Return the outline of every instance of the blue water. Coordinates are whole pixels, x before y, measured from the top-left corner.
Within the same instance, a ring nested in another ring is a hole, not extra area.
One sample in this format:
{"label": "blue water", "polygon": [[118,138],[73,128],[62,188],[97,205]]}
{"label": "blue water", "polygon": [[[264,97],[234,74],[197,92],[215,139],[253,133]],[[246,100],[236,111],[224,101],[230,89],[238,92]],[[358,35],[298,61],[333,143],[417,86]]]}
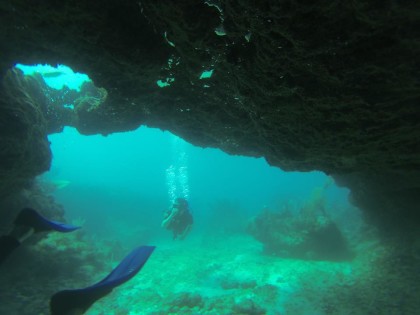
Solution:
{"label": "blue water", "polygon": [[[45,64],[31,65],[27,65],[17,64],[15,68],[22,70],[25,75],[31,75],[35,73],[38,73],[42,75],[46,84],[52,88],[59,90],[66,86],[71,89],[79,91],[80,87],[83,82],[90,81],[90,78],[86,74],[76,73],[70,68],[64,65],[58,65],[55,67]],[[52,77],[47,75],[55,74]]]}
{"label": "blue water", "polygon": [[[171,184],[168,179],[168,168],[183,168],[183,174],[175,172],[175,182],[171,186],[177,186],[177,177],[184,176],[184,184],[189,192],[185,195],[179,188],[177,196],[186,196],[189,201],[191,210],[196,218],[196,228],[205,227],[207,218],[215,204],[220,203],[231,204],[250,216],[267,207],[273,210],[281,210],[282,204],[287,202],[297,209],[308,199],[315,188],[321,187],[330,179],[321,172],[285,172],[275,167],[271,167],[262,159],[239,156],[231,156],[217,149],[195,147],[170,133],[155,129],[142,127],[132,132],[118,133],[107,136],[82,136],[73,128],[65,128],[64,132],[49,136],[53,157],[51,171],[43,176],[46,180],[62,180],[69,181],[69,185],[54,192],[57,200],[65,206],[66,214],[69,220],[78,219],[86,220],[86,227],[97,233],[109,230],[114,217],[128,224],[127,228],[133,225],[143,225],[158,228],[163,210],[169,207],[173,198],[169,193]],[[332,186],[327,190],[330,203],[346,202],[347,190]],[[180,155],[185,157],[180,161]]]}

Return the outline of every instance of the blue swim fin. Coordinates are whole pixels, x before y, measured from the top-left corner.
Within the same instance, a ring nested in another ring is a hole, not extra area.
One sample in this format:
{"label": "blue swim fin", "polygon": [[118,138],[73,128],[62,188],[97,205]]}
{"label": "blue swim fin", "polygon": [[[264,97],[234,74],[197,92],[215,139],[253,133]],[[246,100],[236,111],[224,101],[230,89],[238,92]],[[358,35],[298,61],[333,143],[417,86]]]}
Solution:
{"label": "blue swim fin", "polygon": [[59,222],[49,220],[38,213],[38,212],[31,208],[23,208],[19,213],[17,217],[14,222],[15,225],[27,226],[28,227],[33,228],[35,233],[37,232],[50,231],[67,232],[71,232],[80,228],[80,227],[67,224]]}
{"label": "blue swim fin", "polygon": [[109,275],[99,282],[89,287],[81,289],[59,291],[52,296],[50,302],[50,307],[51,315],[59,315],[82,314],[88,310],[91,305],[101,298],[108,294],[116,287],[129,280],[137,274],[142,268],[154,250],[156,246],[141,246],[133,250],[129,255],[127,255],[121,262]]}

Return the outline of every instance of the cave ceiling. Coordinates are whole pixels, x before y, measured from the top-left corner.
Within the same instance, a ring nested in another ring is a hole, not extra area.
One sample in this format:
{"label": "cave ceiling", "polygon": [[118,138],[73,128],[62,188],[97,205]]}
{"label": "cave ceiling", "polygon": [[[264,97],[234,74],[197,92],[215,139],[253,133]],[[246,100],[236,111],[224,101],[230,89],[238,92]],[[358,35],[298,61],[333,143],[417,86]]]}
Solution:
{"label": "cave ceiling", "polygon": [[[358,1],[349,3],[322,1],[167,1],[14,1],[1,4],[1,68],[3,73],[16,63],[32,64],[36,63],[65,64],[80,72],[87,73],[97,85],[108,90],[108,99],[100,108],[80,116],[77,128],[84,133],[109,133],[137,128],[141,124],[169,130],[198,145],[216,147],[231,153],[265,157],[272,164],[287,170],[307,170],[318,169],[333,173],[388,168],[398,169],[419,168],[419,54],[419,4],[415,1],[394,2]],[[211,78],[199,79],[204,70],[214,70]],[[161,88],[155,83],[158,79],[171,85]]]}

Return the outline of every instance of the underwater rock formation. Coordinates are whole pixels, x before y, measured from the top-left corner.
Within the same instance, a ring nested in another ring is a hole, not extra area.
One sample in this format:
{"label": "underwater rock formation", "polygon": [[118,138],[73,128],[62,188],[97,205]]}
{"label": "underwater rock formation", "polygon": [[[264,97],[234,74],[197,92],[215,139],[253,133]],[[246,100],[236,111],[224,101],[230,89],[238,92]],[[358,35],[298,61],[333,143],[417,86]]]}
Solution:
{"label": "underwater rock formation", "polygon": [[[330,174],[340,174],[342,183],[353,190],[353,200],[376,218],[387,216],[386,224],[382,228],[390,233],[394,230],[406,231],[405,218],[410,218],[412,232],[420,225],[420,215],[413,205],[420,205],[420,186],[417,174],[420,168],[420,109],[419,55],[420,5],[419,1],[354,1],[350,2],[260,1],[237,0],[227,1],[75,1],[38,1],[20,0],[0,4],[2,27],[0,34],[0,72],[3,77],[15,63],[33,64],[37,63],[66,64],[76,71],[87,73],[98,86],[106,90],[106,101],[103,106],[89,107],[75,123],[80,131],[86,134],[132,130],[143,124],[171,131],[196,145],[219,148],[229,153],[265,157],[270,164],[288,170],[321,170]],[[3,85],[1,92],[1,147],[8,149],[1,153],[2,173],[1,194],[5,194],[10,188],[48,169],[51,157],[46,139],[46,119],[39,116],[39,110],[30,106],[17,116],[13,102],[8,94],[13,87]],[[401,188],[387,189],[381,182],[392,180],[404,184]],[[200,78],[204,69],[213,75],[209,78]],[[164,83],[162,88],[157,85],[158,80]],[[383,221],[375,220],[380,228]]]}
{"label": "underwater rock formation", "polygon": [[21,72],[17,70],[13,70],[8,72],[2,80],[0,88],[0,182],[0,198],[17,192],[29,184],[34,177],[49,169],[51,160],[51,153],[47,136],[47,127],[48,123],[42,110],[43,106],[43,100],[31,96],[27,91],[33,82],[34,78],[25,78]]}
{"label": "underwater rock formation", "polygon": [[95,87],[92,82],[85,82],[81,87],[80,93],[65,86],[61,90],[54,89],[48,86],[41,75],[37,73],[26,76],[17,67],[7,71],[0,87],[1,98],[0,103],[0,126],[1,130],[0,153],[0,197],[15,193],[31,184],[32,178],[50,169],[51,155],[47,134],[61,132],[65,126],[83,126],[78,120],[86,120],[90,112],[105,101],[107,94],[106,90]]}
{"label": "underwater rock formation", "polygon": [[322,186],[314,188],[310,196],[301,208],[292,207],[289,203],[284,204],[281,210],[273,211],[267,208],[262,209],[249,223],[246,231],[263,244],[265,253],[271,255],[277,255],[283,257],[289,257],[310,260],[323,260],[340,261],[353,259],[353,255],[346,239],[336,223],[331,218],[327,211],[326,198],[326,191],[333,181],[330,177]]}
{"label": "underwater rock formation", "polygon": [[351,259],[352,255],[350,251],[346,240],[335,223],[323,215],[308,215],[303,211],[298,215],[294,215],[289,212],[276,212],[264,209],[248,224],[248,232],[264,245],[264,251],[266,254],[273,255],[311,260],[327,260],[338,261]]}

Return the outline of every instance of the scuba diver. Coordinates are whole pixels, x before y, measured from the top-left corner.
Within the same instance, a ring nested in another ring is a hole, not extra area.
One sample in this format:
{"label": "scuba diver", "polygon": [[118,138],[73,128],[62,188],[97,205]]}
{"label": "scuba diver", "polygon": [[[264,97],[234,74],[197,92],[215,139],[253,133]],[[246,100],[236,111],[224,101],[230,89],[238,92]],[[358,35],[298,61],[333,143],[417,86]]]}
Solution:
{"label": "scuba diver", "polygon": [[193,218],[189,210],[188,201],[184,198],[177,198],[171,208],[164,212],[164,218],[161,225],[168,230],[172,230],[173,234],[173,239],[184,239],[190,231],[192,227],[193,222]]}
{"label": "scuba diver", "polygon": [[[86,288],[60,291],[54,294],[50,300],[50,315],[82,315],[99,299],[107,295],[116,287],[124,283],[134,277],[142,268],[154,250],[156,246],[139,246],[129,253],[111,273],[99,282]],[[35,210],[31,208],[24,208],[19,213],[14,222],[14,227],[10,233],[6,235],[0,236],[0,265],[28,238],[35,233],[55,231],[65,233],[74,231],[80,228],[80,227],[49,220],[41,215]]]}

